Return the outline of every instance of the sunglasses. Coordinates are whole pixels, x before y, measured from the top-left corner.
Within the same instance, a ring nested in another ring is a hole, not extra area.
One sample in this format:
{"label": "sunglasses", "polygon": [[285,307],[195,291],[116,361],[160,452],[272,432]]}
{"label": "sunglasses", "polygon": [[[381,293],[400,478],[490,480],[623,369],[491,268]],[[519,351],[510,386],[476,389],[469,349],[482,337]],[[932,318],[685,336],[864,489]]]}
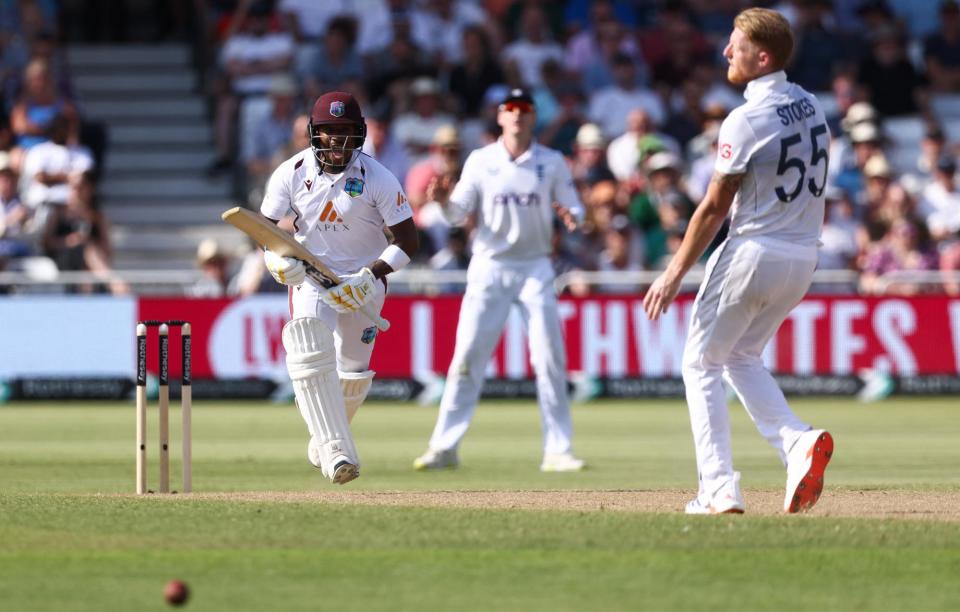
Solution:
{"label": "sunglasses", "polygon": [[510,112],[531,113],[534,109],[533,104],[523,101],[511,101],[501,105],[500,109],[505,112]]}

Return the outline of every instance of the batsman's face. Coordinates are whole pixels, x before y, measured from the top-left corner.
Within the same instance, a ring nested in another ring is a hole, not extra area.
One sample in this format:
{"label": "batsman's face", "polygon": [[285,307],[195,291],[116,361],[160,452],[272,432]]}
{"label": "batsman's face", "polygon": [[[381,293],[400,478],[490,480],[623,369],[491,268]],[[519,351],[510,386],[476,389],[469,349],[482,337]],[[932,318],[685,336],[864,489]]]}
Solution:
{"label": "batsman's face", "polygon": [[749,40],[741,29],[735,28],[731,34],[730,39],[723,53],[728,62],[727,78],[732,84],[743,85],[764,74],[764,68],[769,60],[769,55]]}
{"label": "batsman's face", "polygon": [[355,144],[356,130],[354,126],[345,124],[326,124],[317,134],[321,148],[324,152],[324,156],[327,162],[335,166],[342,166],[348,162]]}

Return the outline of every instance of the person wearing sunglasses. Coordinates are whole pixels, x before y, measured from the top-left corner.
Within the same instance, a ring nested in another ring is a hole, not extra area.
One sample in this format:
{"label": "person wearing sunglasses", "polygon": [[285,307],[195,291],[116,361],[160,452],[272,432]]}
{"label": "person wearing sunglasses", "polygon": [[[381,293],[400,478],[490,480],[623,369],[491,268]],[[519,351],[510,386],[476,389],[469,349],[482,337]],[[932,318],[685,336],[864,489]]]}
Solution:
{"label": "person wearing sunglasses", "polygon": [[476,228],[467,276],[467,286],[460,313],[454,355],[450,365],[438,417],[427,451],[413,462],[416,470],[454,468],[459,464],[458,447],[471,422],[482,387],[485,371],[514,304],[523,319],[528,333],[530,359],[535,375],[544,438],[541,471],[559,472],[580,471],[586,464],[572,453],[572,427],[566,379],[566,356],[550,258],[555,219],[571,232],[582,222],[585,212],[562,154],[533,141],[536,110],[531,95],[522,89],[512,89],[498,106],[497,119],[503,135],[495,142],[470,153],[457,184],[447,176],[433,181],[428,189],[428,198],[439,202],[451,224],[460,224],[472,218]]}

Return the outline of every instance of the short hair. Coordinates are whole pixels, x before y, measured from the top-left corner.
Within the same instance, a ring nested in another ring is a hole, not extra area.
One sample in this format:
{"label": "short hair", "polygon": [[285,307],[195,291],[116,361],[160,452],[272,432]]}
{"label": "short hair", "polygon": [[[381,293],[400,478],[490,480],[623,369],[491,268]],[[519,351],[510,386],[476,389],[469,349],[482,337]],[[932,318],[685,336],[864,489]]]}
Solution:
{"label": "short hair", "polygon": [[734,21],[734,26],[745,34],[749,40],[769,53],[773,58],[773,65],[776,70],[782,70],[790,59],[794,46],[793,34],[789,23],[783,15],[774,10],[759,8],[749,8],[738,14]]}

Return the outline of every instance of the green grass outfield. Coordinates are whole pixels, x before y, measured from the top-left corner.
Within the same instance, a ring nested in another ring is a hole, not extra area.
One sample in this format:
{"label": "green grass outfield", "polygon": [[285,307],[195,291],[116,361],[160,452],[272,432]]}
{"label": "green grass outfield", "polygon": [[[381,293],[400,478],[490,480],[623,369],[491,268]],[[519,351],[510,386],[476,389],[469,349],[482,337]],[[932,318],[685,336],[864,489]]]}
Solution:
{"label": "green grass outfield", "polygon": [[[206,610],[750,610],[955,610],[960,609],[960,521],[840,518],[817,515],[720,517],[688,517],[676,512],[653,513],[562,510],[557,511],[341,504],[303,499],[241,501],[222,496],[134,497],[134,411],[131,404],[0,404],[0,608],[4,610],[161,610],[164,582],[182,577],[194,590],[187,609]],[[577,452],[590,461],[590,469],[580,474],[541,474],[539,419],[533,402],[483,404],[464,444],[460,470],[425,474],[411,471],[410,461],[425,448],[436,409],[396,404],[365,405],[354,426],[364,466],[361,479],[336,490],[305,462],[305,430],[294,407],[247,403],[196,403],[194,413],[194,487],[197,492],[279,491],[576,490],[695,490],[695,465],[685,406],[678,400],[590,403],[574,407]],[[879,489],[898,495],[960,492],[960,398],[898,400],[866,405],[832,398],[792,402],[801,417],[832,432],[838,444],[824,493]],[[733,406],[734,454],[746,490],[772,490],[783,487],[784,470],[739,407]],[[156,426],[151,420],[150,485],[156,484]],[[171,410],[173,457],[179,452],[178,410]],[[179,486],[179,461],[172,464],[174,489]]]}

